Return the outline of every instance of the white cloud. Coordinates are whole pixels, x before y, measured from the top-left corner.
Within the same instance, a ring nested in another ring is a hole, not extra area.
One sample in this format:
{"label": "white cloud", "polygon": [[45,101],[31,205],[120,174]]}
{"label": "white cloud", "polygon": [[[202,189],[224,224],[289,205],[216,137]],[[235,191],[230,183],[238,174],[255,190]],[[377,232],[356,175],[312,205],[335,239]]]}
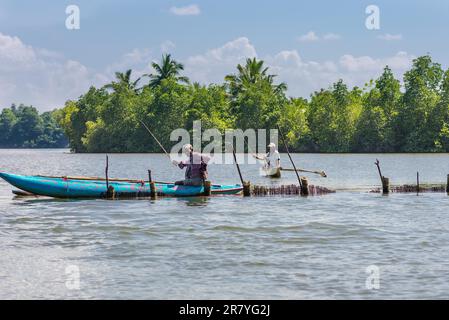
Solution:
{"label": "white cloud", "polygon": [[165,40],[160,46],[161,52],[164,53],[169,53],[176,48],[176,44],[169,40]]}
{"label": "white cloud", "polygon": [[340,58],[340,64],[345,70],[353,72],[366,71],[375,71],[381,69],[387,65],[395,69],[405,69],[411,66],[411,61],[415,58],[405,52],[399,51],[395,56],[384,58],[374,58],[367,56],[355,57],[351,55],[345,55]]}
{"label": "white cloud", "polygon": [[[125,54],[118,60],[100,72],[88,68],[79,62],[65,58],[59,54],[27,45],[18,38],[0,34],[0,107],[8,107],[12,102],[31,104],[44,111],[63,106],[66,100],[75,99],[86,91],[92,85],[99,87],[114,79],[114,72],[133,69],[133,79],[151,71],[151,61],[160,59],[160,50],[142,49],[136,48]],[[328,87],[334,82],[341,78],[350,86],[363,86],[367,81],[380,75],[385,65],[389,65],[398,79],[402,79],[402,75],[410,66],[415,56],[405,52],[399,52],[389,57],[357,56],[349,54],[322,61],[304,60],[297,50],[282,50],[272,55],[261,56],[247,37],[239,37],[220,46],[186,58],[178,58],[185,66],[185,73],[191,80],[206,84],[223,82],[225,75],[235,73],[237,64],[244,64],[247,58],[257,57],[264,60],[272,73],[278,75],[276,81],[286,82],[288,86],[288,95],[308,97],[313,91]],[[171,46],[168,42],[163,45]]]}
{"label": "white cloud", "polygon": [[303,35],[298,38],[299,41],[306,42],[311,42],[318,41],[319,39],[319,38],[314,31],[309,31],[308,33]]}
{"label": "white cloud", "polygon": [[[276,81],[286,82],[288,86],[288,94],[294,96],[302,96],[307,97],[313,92],[322,88],[327,88],[334,82],[341,78],[351,87],[356,86],[362,87],[366,82],[379,76],[385,66],[389,65],[398,79],[402,79],[402,74],[411,66],[412,60],[416,57],[405,52],[399,52],[391,57],[378,58],[367,56],[356,56],[348,54],[334,60],[316,61],[307,61],[302,58],[297,50],[283,50],[272,56],[260,56],[270,68],[270,72],[277,75]],[[245,36],[229,42],[218,48],[209,50],[203,54],[192,56],[186,60],[186,74],[194,81],[206,84],[215,82],[222,83],[225,75],[236,72],[236,64],[245,62],[246,57],[258,57],[256,49]]]}
{"label": "white cloud", "polygon": [[298,37],[298,41],[303,42],[316,42],[322,40],[337,40],[341,39],[341,36],[337,34],[333,33],[328,33],[322,36],[322,37],[318,35],[313,31],[309,31],[309,32],[305,34]]}
{"label": "white cloud", "polygon": [[43,49],[34,48],[25,44],[17,37],[7,35],[0,33],[0,107],[6,107],[13,103],[23,103],[33,105],[38,107],[42,110],[48,110],[57,107],[61,107],[68,98],[75,98],[87,90],[90,85],[97,84],[102,77],[92,72],[89,72],[86,67],[76,61],[65,59],[59,54]]}
{"label": "white cloud", "polygon": [[175,15],[182,16],[194,15],[198,15],[202,12],[201,11],[198,5],[194,4],[193,4],[186,6],[182,7],[178,7],[174,6],[170,8],[170,12]]}
{"label": "white cloud", "polygon": [[398,34],[392,35],[394,34],[385,33],[387,34],[380,35],[376,38],[387,41],[395,41],[402,40],[402,34]]}
{"label": "white cloud", "polygon": [[331,33],[327,33],[329,34],[325,34],[323,37],[324,40],[337,40],[341,39],[341,36],[337,34]]}
{"label": "white cloud", "polygon": [[225,75],[233,72],[238,63],[244,63],[246,58],[258,57],[255,48],[246,37],[241,37],[229,42],[228,42],[221,47],[209,50],[206,53],[189,57],[186,61],[185,65],[187,74],[192,77],[192,81],[197,81],[202,83],[215,82],[222,82]]}

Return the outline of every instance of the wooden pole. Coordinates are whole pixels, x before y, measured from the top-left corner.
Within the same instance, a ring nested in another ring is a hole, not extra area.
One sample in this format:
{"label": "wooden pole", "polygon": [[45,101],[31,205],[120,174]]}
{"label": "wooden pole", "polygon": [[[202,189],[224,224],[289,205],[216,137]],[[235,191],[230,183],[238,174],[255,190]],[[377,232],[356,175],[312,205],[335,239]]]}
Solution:
{"label": "wooden pole", "polygon": [[300,187],[301,189],[301,194],[304,195],[309,195],[308,182],[307,178],[306,177],[302,177],[301,179],[301,183],[302,182]]}
{"label": "wooden pole", "polygon": [[249,181],[245,182],[244,181],[243,188],[243,194],[245,197],[249,197],[251,194],[250,189],[251,191],[251,185]]}
{"label": "wooden pole", "polygon": [[233,145],[232,147],[233,157],[237,168],[240,180],[243,186],[244,182],[241,172],[236,156],[236,155]]}
{"label": "wooden pole", "polygon": [[378,170],[382,185],[382,190],[383,194],[388,194],[389,192],[389,178],[387,178],[382,175],[380,167],[380,163],[378,159],[376,159],[375,165],[376,165]]}
{"label": "wooden pole", "polygon": [[155,199],[157,195],[156,186],[155,188],[155,183],[152,179],[152,177],[151,170],[148,170],[149,183],[150,189],[150,197],[153,199]]}
{"label": "wooden pole", "polygon": [[449,175],[448,173],[447,178],[446,192],[449,196]]}
{"label": "wooden pole", "polygon": [[204,196],[211,196],[211,181],[204,181]]}
{"label": "wooden pole", "polygon": [[109,166],[108,163],[109,165],[108,159],[108,155],[106,155],[106,165],[105,170],[106,184],[106,188],[108,191],[109,187],[109,183],[108,170]]}
{"label": "wooden pole", "polygon": [[[297,171],[300,172],[311,173],[318,174],[323,177],[327,177],[327,173],[326,175],[325,171],[317,171],[302,169],[298,168]],[[285,168],[281,167],[280,170],[283,171],[288,171],[292,172],[296,170],[293,169],[291,168]]]}
{"label": "wooden pole", "polygon": [[245,197],[250,196],[250,183],[248,180],[247,182],[243,180],[243,179],[239,165],[237,159],[234,147],[232,146],[231,145],[235,163],[237,168],[241,183],[242,183],[243,189],[243,194]]}
{"label": "wooden pole", "polygon": [[383,194],[388,194],[389,192],[389,178],[385,177],[382,177],[382,190]]}
{"label": "wooden pole", "polygon": [[289,151],[288,146],[280,129],[279,125],[277,125],[277,128],[279,132],[279,134],[284,145],[286,149],[286,151],[291,162],[294,170],[296,174],[299,184],[302,191],[302,183],[296,167],[293,161]]}
{"label": "wooden pole", "polygon": [[109,173],[108,175],[109,167],[109,162],[108,155],[106,155],[106,165],[105,169],[106,187],[106,197],[109,199],[114,199],[115,197],[115,190],[113,186],[111,185],[109,185]]}
{"label": "wooden pole", "polygon": [[420,189],[419,176],[419,172],[417,172],[417,193],[419,194]]}

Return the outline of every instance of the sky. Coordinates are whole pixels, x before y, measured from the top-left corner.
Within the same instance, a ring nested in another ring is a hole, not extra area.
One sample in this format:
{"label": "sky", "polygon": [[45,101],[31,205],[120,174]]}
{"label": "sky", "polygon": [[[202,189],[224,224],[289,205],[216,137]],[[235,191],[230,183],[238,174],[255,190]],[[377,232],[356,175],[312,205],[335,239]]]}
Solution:
{"label": "sky", "polygon": [[[414,58],[428,53],[446,69],[449,65],[449,1],[443,0],[418,1],[414,0],[327,1],[265,0],[173,0],[129,1],[107,0],[36,1],[14,0],[0,0],[0,108],[9,107],[12,103],[32,105],[43,111],[63,106],[66,100],[79,98],[91,85],[101,86],[114,79],[114,72],[132,69],[135,77],[151,71],[151,62],[160,60],[162,53],[169,53],[185,66],[184,75],[203,84],[222,82],[225,75],[235,72],[237,64],[249,57],[263,59],[278,80],[288,84],[288,95],[307,97],[316,90],[327,88],[340,78],[350,86],[362,86],[371,79],[379,76],[385,65],[389,65],[400,80]],[[67,28],[66,21],[73,11],[65,12],[70,4],[79,7],[79,29]],[[378,16],[372,8],[373,4],[378,10]]]}

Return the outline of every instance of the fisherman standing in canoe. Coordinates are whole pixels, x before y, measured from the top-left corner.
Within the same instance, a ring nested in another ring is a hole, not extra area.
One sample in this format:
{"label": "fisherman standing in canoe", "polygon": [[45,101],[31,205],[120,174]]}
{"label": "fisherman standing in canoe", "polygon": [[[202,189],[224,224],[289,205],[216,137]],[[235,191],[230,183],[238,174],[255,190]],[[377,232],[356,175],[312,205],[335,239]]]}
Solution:
{"label": "fisherman standing in canoe", "polygon": [[183,152],[188,158],[188,160],[177,162],[179,161],[173,160],[172,163],[182,169],[186,168],[185,175],[185,179],[180,181],[175,182],[176,185],[183,185],[198,186],[203,185],[208,176],[207,167],[210,157],[204,154],[194,152],[191,144],[187,144],[182,147]]}
{"label": "fisherman standing in canoe", "polygon": [[264,165],[261,169],[261,173],[266,176],[276,177],[280,177],[280,170],[281,166],[280,161],[280,155],[276,147],[275,143],[272,142],[268,145],[269,151],[267,154],[262,156],[254,155],[255,158],[259,160],[263,160],[264,161]]}

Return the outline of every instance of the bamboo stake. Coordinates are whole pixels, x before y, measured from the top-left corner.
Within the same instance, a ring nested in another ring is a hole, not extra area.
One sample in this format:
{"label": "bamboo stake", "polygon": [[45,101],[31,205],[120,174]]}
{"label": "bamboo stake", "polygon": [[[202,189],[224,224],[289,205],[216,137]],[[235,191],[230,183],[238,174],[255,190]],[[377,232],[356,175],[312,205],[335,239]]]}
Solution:
{"label": "bamboo stake", "polygon": [[419,172],[417,172],[417,194],[419,194],[420,189],[419,176]]}
{"label": "bamboo stake", "polygon": [[109,168],[108,155],[106,155],[106,164],[105,171],[106,185],[106,189],[108,193],[109,187],[109,183],[108,170]]}
{"label": "bamboo stake", "polygon": [[296,167],[291,156],[289,151],[288,146],[280,129],[279,125],[277,125],[277,128],[279,132],[279,134],[284,145],[286,149],[286,151],[291,162],[295,171],[300,187],[302,188],[302,183]]}
{"label": "bamboo stake", "polygon": [[105,170],[106,182],[106,197],[109,198],[114,199],[115,197],[115,192],[114,187],[109,185],[109,178],[108,174],[109,166],[108,155],[106,155],[106,166]]}
{"label": "bamboo stake", "polygon": [[449,196],[449,175],[448,173],[447,177],[446,192]]}
{"label": "bamboo stake", "polygon": [[248,181],[249,182],[244,181],[242,175],[239,164],[238,163],[234,147],[231,145],[232,150],[233,154],[234,161],[236,165],[240,179],[241,182],[243,187],[243,195],[246,196],[250,196],[250,182]]}
{"label": "bamboo stake", "polygon": [[211,196],[211,182],[209,181],[204,181],[204,195],[207,196]]}
{"label": "bamboo stake", "polygon": [[376,159],[375,165],[376,165],[378,170],[382,185],[382,188],[383,194],[388,194],[389,192],[389,178],[384,177],[381,172],[380,165],[380,163],[378,159]]}
{"label": "bamboo stake", "polygon": [[155,184],[153,180],[152,179],[152,175],[151,170],[148,170],[149,183],[150,189],[150,197],[153,199],[155,199],[157,195]]}

